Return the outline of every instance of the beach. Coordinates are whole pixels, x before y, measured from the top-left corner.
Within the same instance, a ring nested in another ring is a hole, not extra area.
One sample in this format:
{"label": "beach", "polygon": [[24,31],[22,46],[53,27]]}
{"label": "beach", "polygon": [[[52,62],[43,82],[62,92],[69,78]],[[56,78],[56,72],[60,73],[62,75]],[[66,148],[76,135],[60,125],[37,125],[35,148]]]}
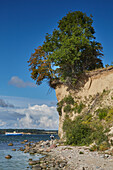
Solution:
{"label": "beach", "polygon": [[89,147],[83,146],[67,146],[63,145],[57,140],[56,140],[52,143],[53,142],[46,140],[48,141],[41,141],[32,145],[31,148],[26,145],[26,148],[24,152],[38,153],[46,155],[46,156],[40,159],[40,161],[35,161],[31,160],[29,163],[32,167],[33,170],[45,169],[52,170],[66,169],[67,170],[107,170],[113,170],[113,161],[112,150],[108,150],[99,152],[95,151],[93,152],[89,150]]}
{"label": "beach", "polygon": [[[17,138],[12,137],[6,138],[5,136],[1,136],[1,139],[5,139],[4,143],[0,144],[1,155],[0,170],[6,170],[8,167],[8,170],[12,170],[13,169],[18,170],[22,169],[25,170],[29,169],[36,170],[67,170],[113,170],[113,149],[111,149],[103,151],[90,151],[90,147],[86,146],[73,146],[65,145],[60,139],[59,140],[57,135],[56,135],[54,140],[50,140],[50,135],[32,135],[30,136],[17,137]],[[7,155],[11,155],[13,157],[10,159],[6,159],[5,156]],[[12,146],[7,146],[9,145],[11,141],[13,144]]]}

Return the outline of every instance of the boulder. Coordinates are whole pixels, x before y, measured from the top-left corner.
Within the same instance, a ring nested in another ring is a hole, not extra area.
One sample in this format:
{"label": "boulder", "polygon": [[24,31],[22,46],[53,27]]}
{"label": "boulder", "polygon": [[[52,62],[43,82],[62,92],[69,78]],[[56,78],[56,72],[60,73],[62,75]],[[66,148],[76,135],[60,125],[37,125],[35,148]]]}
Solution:
{"label": "boulder", "polygon": [[35,161],[29,161],[29,165],[36,165],[38,163]]}
{"label": "boulder", "polygon": [[11,159],[13,157],[10,155],[5,156],[6,159]]}
{"label": "boulder", "polygon": [[56,144],[52,144],[50,147],[50,149],[56,148],[58,146]]}
{"label": "boulder", "polygon": [[8,146],[13,146],[13,143],[9,143]]}
{"label": "boulder", "polygon": [[25,143],[29,141],[28,140],[24,140]]}
{"label": "boulder", "polygon": [[16,151],[16,149],[12,149],[12,151]]}

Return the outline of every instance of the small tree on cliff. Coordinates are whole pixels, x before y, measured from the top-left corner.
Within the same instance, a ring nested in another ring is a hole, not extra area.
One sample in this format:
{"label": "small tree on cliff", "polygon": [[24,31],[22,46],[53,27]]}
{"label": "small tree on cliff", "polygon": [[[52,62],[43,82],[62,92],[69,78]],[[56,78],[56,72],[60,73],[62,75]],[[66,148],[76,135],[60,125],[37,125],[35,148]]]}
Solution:
{"label": "small tree on cliff", "polygon": [[71,82],[76,79],[79,75],[87,70],[92,70],[96,68],[100,68],[103,67],[102,61],[101,58],[103,56],[102,51],[102,47],[100,43],[95,40],[96,39],[94,35],[95,32],[93,27],[92,24],[93,23],[92,16],[88,17],[86,14],[79,11],[74,11],[76,12],[71,12],[69,13],[58,22],[58,28],[54,30],[52,34],[48,34],[45,36],[45,40],[42,46],[39,46],[31,56],[28,62],[29,62],[30,69],[31,73],[31,77],[35,80],[36,80],[36,83],[40,85],[44,79],[48,79],[50,82],[55,79],[60,79],[60,80],[65,82],[69,79]]}

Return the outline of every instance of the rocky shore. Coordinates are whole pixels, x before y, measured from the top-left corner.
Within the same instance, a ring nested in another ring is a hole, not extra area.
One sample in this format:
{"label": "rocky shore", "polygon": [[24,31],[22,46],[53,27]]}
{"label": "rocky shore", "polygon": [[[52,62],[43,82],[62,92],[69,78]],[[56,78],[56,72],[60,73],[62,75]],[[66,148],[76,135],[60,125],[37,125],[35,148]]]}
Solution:
{"label": "rocky shore", "polygon": [[[51,141],[53,140],[41,141],[36,143],[32,142],[28,142],[27,140],[22,141],[21,144],[23,144],[23,148],[22,146],[19,150],[25,152],[23,153],[36,154],[40,154],[44,156],[38,160],[29,159],[28,161],[29,163],[28,169],[37,170],[83,170],[113,170],[113,148],[112,148],[108,150],[99,152],[95,151],[91,152],[89,147],[83,146],[66,146],[62,141],[55,139],[56,140]],[[13,158],[12,157],[11,155],[8,155],[4,158],[9,159]],[[9,147],[14,145],[10,143]],[[13,148],[12,151],[16,151],[17,150]]]}
{"label": "rocky shore", "polygon": [[113,149],[99,152],[96,151],[92,152],[89,149],[89,147],[81,146],[83,147],[73,146],[64,146],[62,142],[60,140],[56,140],[52,141],[46,140],[48,141],[42,141],[35,143],[29,143],[25,144],[23,148],[20,148],[21,151],[24,151],[24,153],[37,154],[41,154],[45,156],[39,160],[34,160],[30,159],[29,162],[29,166],[34,170],[45,170],[43,169],[52,170],[57,170],[61,169],[70,170],[113,170]]}

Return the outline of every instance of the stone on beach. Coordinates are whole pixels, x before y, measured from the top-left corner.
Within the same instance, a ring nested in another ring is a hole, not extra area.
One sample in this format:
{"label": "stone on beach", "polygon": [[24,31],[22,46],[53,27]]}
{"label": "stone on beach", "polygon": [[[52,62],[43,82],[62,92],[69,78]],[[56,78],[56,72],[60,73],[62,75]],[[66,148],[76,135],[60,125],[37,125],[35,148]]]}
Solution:
{"label": "stone on beach", "polygon": [[9,143],[8,146],[13,146],[13,143]]}
{"label": "stone on beach", "polygon": [[25,143],[29,141],[28,140],[24,140]]}
{"label": "stone on beach", "polygon": [[41,170],[42,169],[40,165],[36,164],[38,165],[33,165],[32,170]]}
{"label": "stone on beach", "polygon": [[11,159],[13,157],[10,155],[5,156],[6,159]]}
{"label": "stone on beach", "polygon": [[29,165],[36,165],[37,163],[37,161],[29,161]]}
{"label": "stone on beach", "polygon": [[12,149],[12,151],[16,151],[16,149]]}

